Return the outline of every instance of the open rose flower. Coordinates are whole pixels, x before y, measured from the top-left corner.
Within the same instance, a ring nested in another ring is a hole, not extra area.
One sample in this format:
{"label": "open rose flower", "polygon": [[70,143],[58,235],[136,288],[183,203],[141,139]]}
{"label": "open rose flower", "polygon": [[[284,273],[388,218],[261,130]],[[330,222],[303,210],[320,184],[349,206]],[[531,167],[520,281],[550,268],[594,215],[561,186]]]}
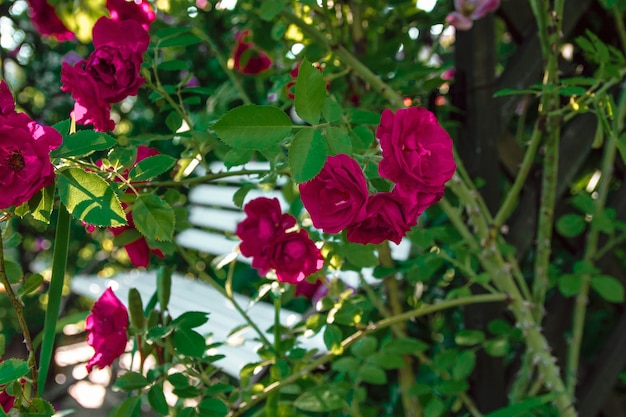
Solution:
{"label": "open rose flower", "polygon": [[455,10],[446,17],[446,22],[458,30],[467,30],[471,29],[473,25],[473,21],[477,20],[483,17],[488,13],[498,9],[500,5],[500,0],[454,0]]}
{"label": "open rose flower", "polygon": [[399,187],[407,192],[424,192],[437,193],[441,192],[444,185],[454,174],[456,167],[453,155],[451,138],[445,130],[441,127],[432,113],[424,108],[418,107],[397,109],[395,115],[389,108],[383,111],[380,124],[376,131],[376,135],[380,142],[383,158],[379,165],[379,172],[381,176],[395,182]]}
{"label": "open rose flower", "polygon": [[87,343],[94,348],[95,352],[94,356],[90,359],[87,365],[88,372],[92,372],[94,365],[101,369],[112,364],[113,361],[124,353],[126,345],[128,341],[127,329],[129,325],[129,317],[127,309],[109,287],[95,303],[90,314],[86,320],[86,329],[88,333]]}
{"label": "open rose flower", "polygon": [[59,18],[54,7],[49,4],[46,0],[28,0],[30,17],[34,27],[42,36],[55,38],[57,41],[62,42],[75,39],[75,35],[71,32]]}
{"label": "open rose flower", "polygon": [[97,21],[93,29],[93,41],[95,49],[87,59],[79,62],[73,66],[63,63],[61,77],[62,91],[70,92],[76,103],[74,109],[74,117],[79,124],[93,124],[95,129],[99,131],[106,131],[111,129],[114,125],[110,118],[110,105],[120,101],[129,96],[136,95],[140,86],[146,81],[140,74],[141,66],[143,59],[143,54],[147,49],[150,39],[148,34],[141,24],[132,20],[116,21],[103,17]]}
{"label": "open rose flower", "polygon": [[233,54],[234,67],[236,71],[243,73],[243,74],[254,75],[261,73],[267,70],[271,67],[272,63],[271,59],[265,52],[260,49],[250,40],[251,36],[251,32],[248,29],[238,33],[235,36],[237,42]]}
{"label": "open rose flower", "polygon": [[299,188],[302,201],[310,215],[313,225],[327,233],[337,233],[344,229],[351,224],[359,222],[365,217],[368,192],[366,181],[363,173],[358,163],[347,155],[339,154],[328,158],[320,173],[310,181],[300,184]]}
{"label": "open rose flower", "polygon": [[13,206],[17,206],[29,200],[39,191],[53,182],[54,178],[54,168],[50,160],[50,151],[59,147],[62,142],[62,137],[56,130],[50,127],[39,125],[24,113],[16,113],[13,97],[5,81],[1,81],[0,86],[0,189],[0,208],[4,209]]}
{"label": "open rose flower", "polygon": [[139,0],[139,2],[123,0],[106,0],[106,7],[109,11],[111,19],[115,21],[133,20],[141,24],[146,32],[149,28],[151,23],[155,21],[156,17],[155,11],[149,2],[145,0]]}
{"label": "open rose flower", "polygon": [[275,198],[271,199],[263,197],[259,197],[251,201],[245,205],[244,210],[247,216],[242,222],[238,224],[236,231],[237,236],[241,239],[240,250],[243,255],[249,257],[253,257],[252,266],[260,271],[258,272],[263,275],[267,273],[272,267],[269,257],[270,245],[273,240],[279,236],[285,234],[287,230],[295,226],[296,220],[292,215],[282,213],[279,201]]}
{"label": "open rose flower", "polygon": [[296,284],[303,280],[308,276],[318,271],[323,267],[324,259],[319,249],[309,237],[306,230],[301,230],[297,232],[286,233],[280,236],[271,242],[270,251],[270,260],[271,266],[275,269],[278,280],[285,283]]}

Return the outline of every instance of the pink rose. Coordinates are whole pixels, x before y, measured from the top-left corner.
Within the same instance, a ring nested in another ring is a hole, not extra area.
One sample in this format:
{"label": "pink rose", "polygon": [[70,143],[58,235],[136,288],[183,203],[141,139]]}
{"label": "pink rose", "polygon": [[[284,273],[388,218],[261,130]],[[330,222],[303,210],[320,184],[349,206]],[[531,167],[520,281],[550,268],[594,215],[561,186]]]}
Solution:
{"label": "pink rose", "polygon": [[382,159],[379,165],[379,172],[381,176],[394,182],[401,188],[406,191],[412,192],[416,190],[437,193],[452,176],[456,168],[453,155],[451,138],[448,134],[438,123],[434,115],[426,109],[418,107],[397,109],[395,115],[389,108],[383,111],[380,124],[376,131],[382,150]]}
{"label": "pink rose", "polygon": [[254,43],[249,40],[251,36],[249,30],[245,30],[235,35],[237,43],[233,52],[234,68],[239,72],[250,75],[255,75],[263,72],[269,69],[272,64],[270,57],[264,52],[257,47]]}
{"label": "pink rose", "polygon": [[28,0],[30,16],[34,27],[41,35],[55,38],[57,41],[62,42],[75,39],[75,35],[70,31],[67,28],[59,18],[54,8],[45,0]]}
{"label": "pink rose", "polygon": [[106,0],[106,7],[109,11],[112,20],[116,21],[133,20],[141,24],[145,31],[149,30],[150,24],[156,20],[156,16],[154,10],[148,1],[139,0],[139,2],[123,0]]}
{"label": "pink rose", "polygon": [[90,359],[87,365],[88,372],[92,372],[94,365],[101,369],[109,365],[124,352],[128,339],[127,330],[129,323],[129,318],[127,309],[115,295],[111,288],[107,288],[100,298],[95,303],[90,314],[86,320],[86,329],[88,333],[87,343],[94,348],[95,352],[94,356]]}
{"label": "pink rose", "polygon": [[138,22],[132,20],[116,21],[103,17],[98,20],[93,29],[93,42],[96,49],[91,54],[87,60],[80,61],[73,66],[63,63],[61,77],[62,91],[69,92],[76,101],[74,109],[74,117],[80,124],[93,124],[95,129],[99,131],[111,130],[115,125],[110,119],[110,104],[118,102],[131,95],[136,95],[140,86],[144,84],[145,80],[140,74],[143,56],[149,44],[149,35]]}
{"label": "pink rose", "polygon": [[347,155],[339,154],[328,158],[320,173],[310,181],[299,185],[302,202],[309,213],[314,226],[328,233],[338,233],[349,225],[361,221],[366,215],[366,205],[368,197],[368,191],[366,181],[362,171],[358,163]]}
{"label": "pink rose", "polygon": [[454,0],[455,10],[446,17],[446,22],[458,30],[467,30],[471,29],[473,25],[473,21],[477,20],[485,16],[486,14],[495,10],[500,7],[500,0]]}
{"label": "pink rose", "polygon": [[62,142],[62,137],[57,131],[50,127],[39,125],[25,114],[15,112],[13,96],[4,80],[0,84],[0,190],[0,208],[4,209],[13,206],[17,206],[29,200],[39,191],[53,182],[55,176],[54,169],[49,156],[50,151],[59,147]]}
{"label": "pink rose", "polygon": [[253,257],[252,266],[257,269],[261,275],[266,274],[272,267],[269,258],[270,246],[272,241],[277,237],[286,233],[287,230],[295,226],[296,220],[292,215],[282,213],[279,201],[275,198],[271,199],[263,197],[259,197],[251,201],[245,205],[244,210],[247,216],[242,222],[238,224],[236,231],[237,236],[241,239],[240,250],[243,255],[249,257]]}
{"label": "pink rose", "polygon": [[303,280],[308,276],[320,270],[324,264],[324,259],[321,254],[320,250],[309,237],[306,230],[299,230],[301,231],[283,234],[272,241],[270,248],[270,263],[275,270],[279,281],[288,283],[295,284]]}
{"label": "pink rose", "polygon": [[347,232],[347,239],[352,242],[363,244],[378,244],[386,240],[389,240],[399,244],[401,240],[412,227],[416,225],[419,214],[416,200],[407,198],[392,192],[381,192],[371,196],[366,206],[367,216],[363,220],[348,227]]}

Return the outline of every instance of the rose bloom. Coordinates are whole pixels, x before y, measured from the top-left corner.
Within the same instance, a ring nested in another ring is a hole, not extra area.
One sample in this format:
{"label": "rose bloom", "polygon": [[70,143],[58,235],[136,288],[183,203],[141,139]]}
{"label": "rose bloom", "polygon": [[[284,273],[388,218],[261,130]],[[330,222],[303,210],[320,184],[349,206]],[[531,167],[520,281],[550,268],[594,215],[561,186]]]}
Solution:
{"label": "rose bloom", "polygon": [[319,248],[315,244],[309,237],[306,230],[301,230],[297,232],[286,233],[278,237],[271,242],[270,253],[269,257],[272,267],[276,270],[276,274],[279,281],[294,284],[300,282],[310,275],[320,270],[324,264],[324,259]]}
{"label": "rose bloom", "polygon": [[295,226],[297,220],[289,214],[283,214],[278,199],[275,198],[271,199],[263,197],[259,197],[251,201],[245,205],[244,210],[247,216],[243,221],[238,224],[236,231],[237,236],[241,239],[240,250],[243,255],[248,257],[252,257],[252,266],[257,269],[261,275],[266,274],[272,267],[270,263],[269,256],[271,241],[281,235],[285,234],[287,230]]}
{"label": "rose bloom", "polygon": [[49,156],[50,151],[59,147],[62,142],[62,137],[55,129],[38,124],[25,114],[15,112],[14,99],[4,79],[0,84],[0,190],[0,209],[21,205],[29,200],[39,191],[53,182],[55,176],[54,169]]}
{"label": "rose bloom", "polygon": [[118,102],[129,96],[136,95],[140,86],[146,81],[140,74],[141,66],[143,59],[143,54],[147,49],[150,39],[148,34],[138,22],[132,20],[116,21],[103,17],[98,20],[93,29],[93,41],[95,49],[86,60],[80,61],[74,67],[64,62],[61,75],[62,91],[70,92],[76,103],[74,109],[74,116],[77,122],[83,124],[93,124],[95,129],[99,131],[106,131],[115,126],[110,119],[110,104]]}
{"label": "rose bloom", "polygon": [[416,190],[436,193],[440,191],[442,187],[454,174],[456,167],[453,156],[452,141],[449,135],[438,123],[434,115],[424,108],[418,107],[397,109],[395,115],[389,108],[383,111],[380,124],[376,131],[376,135],[380,142],[383,157],[379,165],[379,172],[381,176],[395,182],[400,188],[411,192]]}
{"label": "rose bloom", "polygon": [[253,42],[249,41],[250,35],[250,30],[245,30],[235,35],[237,44],[233,52],[234,69],[244,74],[255,75],[263,72],[269,69],[272,64],[270,57],[256,46]]}
{"label": "rose bloom", "polygon": [[363,220],[348,227],[347,232],[347,239],[353,243],[368,244],[378,244],[386,240],[399,244],[401,240],[412,227],[416,225],[417,221],[418,212],[415,199],[412,201],[392,192],[380,192],[375,194],[370,198],[366,207],[367,215]]}
{"label": "rose bloom", "polygon": [[446,17],[446,22],[458,30],[467,30],[471,29],[473,25],[473,21],[477,20],[483,17],[488,13],[498,9],[500,5],[500,0],[454,0],[455,10]]}
{"label": "rose bloom", "polygon": [[34,27],[43,36],[55,38],[57,41],[62,42],[75,39],[75,35],[71,32],[59,18],[54,7],[49,4],[46,0],[28,0],[30,17]]}
{"label": "rose bloom", "polygon": [[109,365],[124,352],[128,339],[127,330],[129,323],[129,318],[127,309],[115,295],[111,288],[107,288],[100,298],[95,303],[90,314],[86,320],[86,329],[88,333],[87,343],[95,349],[95,354],[89,361],[87,365],[88,372],[92,372],[94,365],[101,369]]}
{"label": "rose bloom", "polygon": [[349,225],[361,221],[366,215],[366,205],[368,197],[368,190],[364,175],[358,163],[347,155],[339,154],[328,158],[320,173],[313,179],[299,185],[302,202],[309,213],[314,226],[328,233],[338,233]]}
{"label": "rose bloom", "polygon": [[153,8],[149,2],[140,0],[139,2],[123,0],[106,0],[106,7],[109,11],[111,19],[115,21],[133,20],[141,24],[145,31],[149,30],[150,24],[156,20],[156,15]]}

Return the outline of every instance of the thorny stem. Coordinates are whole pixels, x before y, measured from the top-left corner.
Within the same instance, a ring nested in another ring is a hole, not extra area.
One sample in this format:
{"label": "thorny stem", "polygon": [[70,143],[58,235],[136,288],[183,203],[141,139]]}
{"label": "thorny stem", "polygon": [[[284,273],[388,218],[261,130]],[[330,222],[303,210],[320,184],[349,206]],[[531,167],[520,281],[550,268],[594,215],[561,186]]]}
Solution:
{"label": "thorny stem", "polygon": [[[576,297],[573,318],[572,338],[569,347],[567,362],[566,385],[570,396],[574,397],[577,380],[577,375],[588,299],[591,277],[588,273],[582,276],[582,285]],[[594,201],[594,216],[599,215],[604,210],[612,177],[617,150],[618,135],[623,127],[623,117],[626,110],[626,94],[623,91],[614,121],[613,126],[606,126],[610,131],[605,147],[601,168],[601,175],[598,187],[598,196]],[[596,223],[591,222],[587,236],[583,258],[585,262],[592,264],[598,252],[598,243],[600,231]],[[608,125],[607,115],[601,109],[598,113],[601,121]]]}
{"label": "thorny stem", "polygon": [[4,287],[5,291],[9,298],[13,306],[22,332],[28,353],[28,364],[31,370],[33,389],[36,396],[38,392],[37,386],[38,382],[38,373],[35,355],[35,351],[28,327],[24,317],[23,306],[21,302],[15,294],[7,277],[5,267],[2,231],[0,229],[0,282]]}
{"label": "thorny stem", "polygon": [[[409,394],[410,389],[415,383],[415,376],[413,370],[413,358],[409,355],[403,355],[403,359],[405,366],[399,369],[399,382],[402,401],[404,410],[404,415],[408,417],[417,417],[422,416],[423,411],[417,396]],[[391,314],[396,316],[402,313],[404,307],[399,303],[402,298],[399,288],[398,281],[394,273],[384,279],[384,284],[387,291],[387,298]],[[378,246],[378,251],[380,263],[383,267],[393,267],[395,263],[392,257],[389,242],[385,242]],[[402,337],[406,336],[406,322],[399,322],[393,325],[394,332]]]}
{"label": "thorny stem", "polygon": [[[362,329],[357,331],[342,341],[341,346],[337,351],[345,351],[354,343],[362,338],[379,330],[420,317],[451,308],[473,304],[496,302],[511,301],[507,294],[483,294],[460,298],[452,300],[446,300],[433,305],[422,305],[416,309],[405,312],[399,315],[383,319]],[[311,372],[332,360],[338,354],[328,351],[322,356],[316,359],[306,366],[302,368],[297,372],[269,385],[260,393],[252,397],[250,401],[242,403],[237,409],[230,412],[226,417],[235,417],[240,416],[252,406],[263,400],[273,392],[298,380],[305,377],[310,376]]]}
{"label": "thorny stem", "polygon": [[267,174],[269,170],[241,170],[237,171],[222,172],[196,177],[190,177],[175,181],[155,181],[142,184],[142,187],[148,188],[171,187],[177,187],[183,184],[190,185],[215,181],[221,179],[235,176],[252,175],[260,175]]}
{"label": "thorny stem", "polygon": [[544,132],[544,142],[545,152],[543,160],[542,183],[537,235],[537,250],[534,270],[533,301],[536,307],[535,316],[536,323],[540,323],[543,315],[543,307],[548,286],[548,275],[552,243],[552,236],[558,179],[560,124],[560,118],[546,115],[560,107],[559,92],[551,86],[557,85],[559,81],[558,66],[558,50],[560,42],[564,0],[555,0],[553,11],[549,10],[549,1],[532,0],[531,5],[538,23],[543,56],[547,63],[543,81],[543,91],[537,128]]}

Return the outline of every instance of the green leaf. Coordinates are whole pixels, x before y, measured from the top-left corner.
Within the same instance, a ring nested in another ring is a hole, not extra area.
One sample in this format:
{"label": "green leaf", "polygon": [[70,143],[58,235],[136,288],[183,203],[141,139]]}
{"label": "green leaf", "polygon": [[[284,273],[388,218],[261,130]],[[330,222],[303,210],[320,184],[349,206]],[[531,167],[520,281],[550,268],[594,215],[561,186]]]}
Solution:
{"label": "green leaf", "polygon": [[312,412],[327,412],[343,408],[345,395],[345,390],[335,386],[320,386],[306,391],[297,398],[294,403],[294,406],[302,410]]}
{"label": "green leaf", "polygon": [[529,94],[533,95],[538,94],[538,91],[534,90],[526,89],[516,89],[506,88],[500,90],[493,94],[493,98],[501,97],[505,96],[514,95],[518,95],[522,94],[524,95]]}
{"label": "green leaf", "polygon": [[617,141],[617,147],[619,152],[622,159],[622,162],[626,164],[626,132],[620,135]]}
{"label": "green leaf", "polygon": [[321,132],[311,129],[301,129],[294,137],[288,153],[289,160],[288,162],[294,181],[300,183],[308,181],[316,176],[322,170],[327,158],[327,153],[326,144],[322,136]]}
{"label": "green leaf", "polygon": [[368,358],[369,363],[376,365],[386,370],[397,369],[404,367],[405,363],[402,356],[389,354],[385,353],[379,352],[375,353]]}
{"label": "green leaf", "polygon": [[507,339],[503,338],[496,338],[488,340],[483,343],[483,347],[488,354],[495,357],[501,357],[507,354],[509,350],[509,344]]}
{"label": "green leaf", "polygon": [[142,160],[136,164],[129,174],[129,180],[132,182],[137,182],[149,180],[167,171],[173,167],[177,160],[169,155],[154,155]]}
{"label": "green leaf", "polygon": [[562,295],[566,297],[570,297],[578,294],[582,288],[583,280],[581,274],[565,274],[558,277],[557,284],[558,288]]}
{"label": "green leaf", "polygon": [[219,399],[215,398],[204,398],[197,407],[199,411],[201,416],[206,417],[222,417],[227,415],[229,411],[228,406],[224,402]]}
{"label": "green leaf", "polygon": [[398,338],[393,340],[382,346],[382,351],[389,354],[401,355],[408,354],[415,354],[423,352],[428,349],[428,344],[425,343],[418,339],[410,338]]}
{"label": "green leaf", "polygon": [[580,215],[576,214],[566,214],[558,219],[556,226],[557,231],[564,237],[574,237],[579,235],[584,232],[586,227],[586,223],[584,217]]}
{"label": "green leaf", "polygon": [[91,130],[82,130],[70,135],[64,135],[62,145],[57,149],[50,152],[50,156],[54,158],[65,158],[73,156],[85,156],[97,151],[108,149],[114,146],[118,142],[115,138],[105,133]]}
{"label": "green leaf", "polygon": [[354,374],[358,369],[360,365],[360,361],[355,358],[351,356],[344,356],[332,362],[331,369],[337,372],[345,372],[350,374]]}
{"label": "green leaf", "polygon": [[154,385],[148,392],[148,400],[151,408],[159,414],[164,416],[169,414],[169,407],[166,400],[163,390],[160,386]]}
{"label": "green leaf", "polygon": [[337,326],[332,324],[328,324],[325,329],[323,335],[323,339],[326,346],[331,352],[337,354],[341,354],[343,350],[341,343],[343,339],[343,335],[341,329]]}
{"label": "green leaf", "polygon": [[19,290],[19,295],[22,296],[27,295],[35,291],[40,288],[44,281],[44,277],[40,274],[28,274],[25,279],[23,286]]}
{"label": "green leaf", "polygon": [[234,148],[241,149],[263,150],[277,144],[284,139],[290,134],[292,127],[292,123],[290,119],[283,111],[276,107],[264,105],[244,105],[233,109],[224,115],[213,125],[213,129],[223,142]]}
{"label": "green leaf", "polygon": [[361,367],[357,373],[357,378],[367,383],[379,385],[387,384],[387,376],[385,371],[381,368],[373,364],[366,364]]}
{"label": "green leaf", "polygon": [[375,248],[373,245],[347,244],[344,249],[345,249],[345,255],[348,261],[355,266],[361,268],[375,267],[379,264],[379,260],[375,252]]}
{"label": "green leaf", "polygon": [[125,399],[122,403],[115,407],[111,411],[108,415],[111,417],[139,417],[141,410],[141,397],[130,397]]}
{"label": "green leaf", "polygon": [[7,278],[11,284],[19,283],[24,274],[21,265],[13,261],[9,260],[4,260],[5,271]]}
{"label": "green leaf", "polygon": [[157,44],[159,48],[176,47],[184,47],[193,45],[197,44],[201,42],[200,38],[194,35],[190,34],[185,34],[187,35],[183,35],[166,39],[161,41]]}
{"label": "green leaf", "polygon": [[176,351],[180,354],[197,358],[201,358],[204,354],[206,350],[206,342],[203,336],[190,329],[180,328],[175,331],[173,338],[173,344]]}
{"label": "green leaf", "polygon": [[369,128],[361,125],[362,126],[357,126],[350,132],[350,136],[352,141],[353,149],[358,150],[365,150],[369,148],[374,140],[375,136]]}
{"label": "green leaf", "polygon": [[133,219],[135,226],[140,233],[149,239],[160,241],[172,241],[175,227],[175,217],[173,209],[163,200],[159,196],[152,194],[140,194],[133,204],[132,209]]}
{"label": "green leaf", "polygon": [[378,125],[380,122],[381,115],[375,112],[358,109],[353,109],[350,115],[350,119],[352,123],[357,124],[361,124]]}
{"label": "green leaf", "polygon": [[185,312],[172,321],[170,325],[174,327],[190,329],[200,326],[209,321],[208,317],[209,313],[193,311]]}
{"label": "green leaf", "polygon": [[300,65],[295,87],[295,95],[294,102],[296,112],[301,119],[313,125],[317,124],[320,119],[326,96],[326,83],[321,72],[315,68],[305,57]]}
{"label": "green leaf", "polygon": [[457,359],[454,364],[452,370],[452,375],[453,379],[457,380],[462,380],[467,379],[472,372],[476,363],[476,353],[472,350],[464,350],[458,355]]}
{"label": "green leaf", "polygon": [[352,152],[352,143],[348,134],[344,129],[337,127],[328,127],[322,131],[327,143],[330,155],[345,154],[350,155]]}
{"label": "green leaf", "polygon": [[91,225],[109,227],[121,226],[126,224],[126,217],[119,200],[112,188],[101,178],[97,175],[77,168],[65,168],[57,171],[57,183],[60,199],[74,217]]}
{"label": "green leaf", "polygon": [[175,71],[186,70],[189,68],[189,64],[185,61],[181,60],[172,60],[170,61],[163,62],[159,64],[158,64],[157,68],[158,70],[169,71]]}
{"label": "green leaf", "polygon": [[481,343],[485,340],[485,336],[483,332],[478,330],[465,329],[458,332],[455,336],[455,341],[457,345],[464,346],[468,346],[475,345]]}
{"label": "green leaf", "polygon": [[37,194],[37,198],[32,198],[28,203],[29,208],[32,216],[35,220],[48,224],[50,223],[50,216],[53,208],[56,185],[54,182],[43,189]]}
{"label": "green leaf", "polygon": [[340,105],[333,98],[327,97],[325,99],[324,105],[322,109],[322,113],[325,120],[330,123],[339,121],[342,116],[342,109]]}
{"label": "green leaf", "polygon": [[591,278],[590,285],[601,297],[607,301],[614,303],[620,303],[624,301],[624,288],[621,282],[617,279],[611,276],[605,275],[600,275]]}
{"label": "green leaf", "polygon": [[29,367],[26,361],[18,359],[10,358],[12,359],[7,359],[0,363],[0,385],[2,385],[15,381],[24,376],[29,372]]}
{"label": "green leaf", "polygon": [[54,408],[51,403],[41,398],[33,398],[30,400],[30,405],[27,412],[20,412],[19,417],[50,417],[56,415]]}
{"label": "green leaf", "polygon": [[141,374],[136,372],[128,371],[117,378],[117,379],[113,386],[123,391],[129,392],[135,390],[143,388],[149,384],[149,381]]}
{"label": "green leaf", "polygon": [[376,338],[371,336],[366,336],[354,343],[354,344],[351,348],[351,352],[357,357],[362,358],[366,358],[371,355],[375,353],[376,349],[377,349],[378,343]]}
{"label": "green leaf", "polygon": [[424,410],[424,417],[441,417],[446,410],[446,405],[437,397],[433,396],[427,404]]}
{"label": "green leaf", "polygon": [[285,6],[285,1],[281,0],[264,0],[261,5],[259,12],[259,17],[265,21],[269,21],[273,19],[282,11]]}

